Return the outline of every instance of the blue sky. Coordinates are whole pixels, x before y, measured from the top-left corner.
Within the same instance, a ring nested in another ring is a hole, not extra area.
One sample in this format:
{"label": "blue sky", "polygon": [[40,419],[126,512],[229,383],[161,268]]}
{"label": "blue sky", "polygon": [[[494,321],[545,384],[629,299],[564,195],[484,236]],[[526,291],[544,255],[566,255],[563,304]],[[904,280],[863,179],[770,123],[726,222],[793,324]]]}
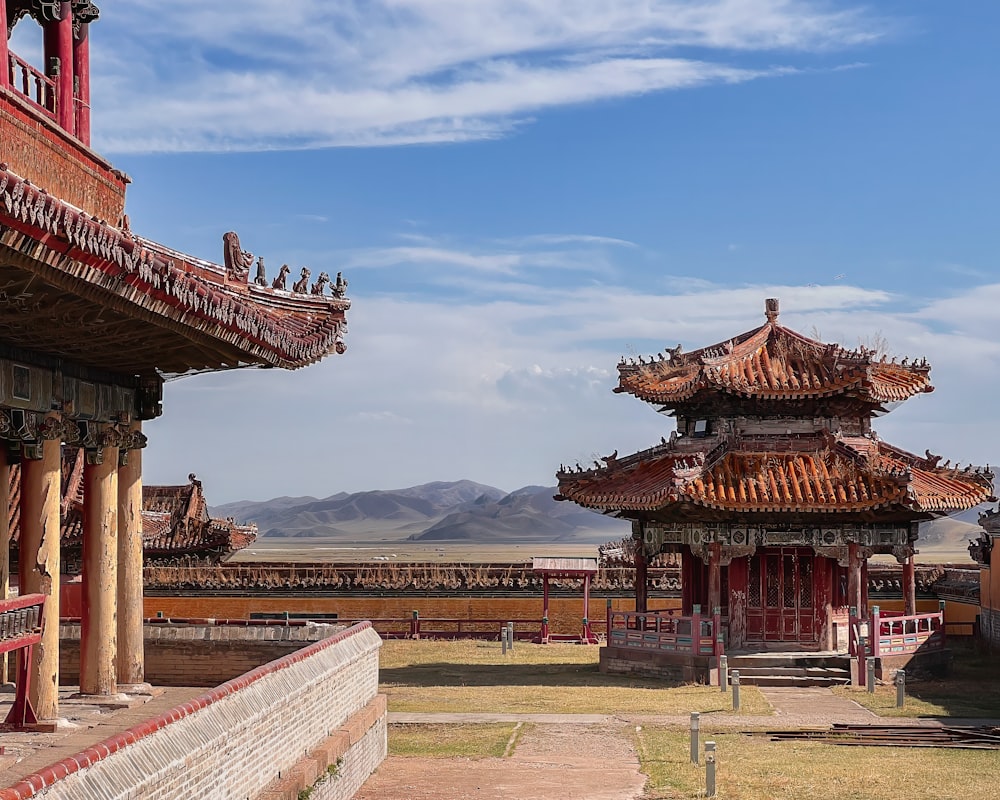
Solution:
{"label": "blue sky", "polygon": [[[652,353],[680,342],[692,350],[762,323],[764,297],[781,297],[784,324],[848,345],[880,335],[895,354],[930,358],[937,392],[914,399],[877,423],[883,438],[921,453],[925,447],[965,463],[1000,462],[995,406],[1000,393],[1000,227],[997,223],[1000,5],[991,3],[770,1],[402,0],[209,3],[105,0],[92,33],[94,145],[134,179],[127,202],[133,230],[178,249],[221,262],[221,233],[231,230],[274,271],[282,262],[346,274],[353,302],[347,354],[295,373],[249,372],[193,377],[168,384],[164,418],[150,425],[145,480],[170,484],[198,472],[213,501],[397,487],[433,480],[472,479],[510,489],[533,483],[551,484],[558,464],[645,447],[671,428],[650,406],[611,393],[620,356]],[[34,47],[28,22],[15,29],[14,51]]]}

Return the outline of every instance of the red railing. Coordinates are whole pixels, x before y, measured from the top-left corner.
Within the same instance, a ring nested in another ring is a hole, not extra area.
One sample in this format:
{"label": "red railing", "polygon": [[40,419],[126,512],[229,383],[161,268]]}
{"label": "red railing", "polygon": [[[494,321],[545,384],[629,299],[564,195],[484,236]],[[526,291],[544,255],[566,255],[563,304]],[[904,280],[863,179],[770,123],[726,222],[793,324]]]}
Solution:
{"label": "red railing", "polygon": [[17,93],[33,106],[51,118],[56,119],[56,109],[57,95],[55,82],[30,65],[14,53],[10,52],[7,68],[9,85]]}
{"label": "red railing", "polygon": [[945,644],[945,634],[944,611],[911,615],[904,615],[893,612],[881,612],[876,605],[872,610],[869,627],[870,655],[876,657],[944,649]]}
{"label": "red railing", "polygon": [[0,601],[0,653],[20,651],[18,657],[15,698],[4,724],[13,728],[22,728],[36,723],[37,719],[28,697],[30,683],[31,655],[33,646],[41,641],[43,629],[43,608],[47,596],[40,594],[28,594]]}
{"label": "red railing", "polygon": [[[584,641],[588,643],[597,643],[596,637],[575,635],[555,635],[543,636],[544,621],[540,619],[474,618],[424,618],[414,611],[410,618],[366,618],[383,639],[472,639],[495,640],[500,638],[500,628],[506,626],[508,622],[513,622],[515,639],[535,642],[552,641]],[[359,620],[342,619],[344,624],[356,624]],[[593,625],[603,625],[605,620],[592,620]],[[584,630],[589,631],[589,623]]]}
{"label": "red railing", "polygon": [[691,616],[674,616],[672,612],[640,612],[611,612],[607,625],[607,642],[609,646],[657,652],[680,653],[703,656],[719,656],[722,652],[722,641],[717,635],[720,629],[718,615],[706,616],[697,611]]}

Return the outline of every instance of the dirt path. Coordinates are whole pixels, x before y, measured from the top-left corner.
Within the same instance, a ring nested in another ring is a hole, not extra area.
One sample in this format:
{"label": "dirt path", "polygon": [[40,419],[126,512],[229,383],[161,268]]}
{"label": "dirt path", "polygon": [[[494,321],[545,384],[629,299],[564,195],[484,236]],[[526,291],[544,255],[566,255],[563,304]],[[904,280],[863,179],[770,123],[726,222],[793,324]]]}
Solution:
{"label": "dirt path", "polygon": [[639,771],[639,762],[625,727],[612,724],[533,724],[523,734],[512,754],[508,758],[457,759],[389,757],[355,796],[355,800],[483,800],[495,798],[515,798],[522,800],[635,800],[642,795],[646,777]]}

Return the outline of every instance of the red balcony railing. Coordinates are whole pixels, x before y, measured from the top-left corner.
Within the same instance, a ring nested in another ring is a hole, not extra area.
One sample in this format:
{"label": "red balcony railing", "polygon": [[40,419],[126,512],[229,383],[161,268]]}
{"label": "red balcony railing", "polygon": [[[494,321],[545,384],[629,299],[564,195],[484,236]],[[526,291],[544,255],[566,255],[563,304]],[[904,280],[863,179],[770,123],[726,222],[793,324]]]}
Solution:
{"label": "red balcony railing", "polygon": [[11,51],[9,55],[9,62],[7,66],[9,84],[15,93],[19,94],[32,106],[52,119],[56,119],[56,110],[57,96],[55,82],[33,67]]}

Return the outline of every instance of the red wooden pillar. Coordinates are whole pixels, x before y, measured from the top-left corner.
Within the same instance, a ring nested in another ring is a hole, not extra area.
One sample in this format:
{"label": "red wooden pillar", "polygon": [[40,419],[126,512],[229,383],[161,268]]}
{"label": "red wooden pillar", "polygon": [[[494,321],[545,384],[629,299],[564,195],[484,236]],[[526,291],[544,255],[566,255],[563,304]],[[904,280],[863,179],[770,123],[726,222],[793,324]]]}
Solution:
{"label": "red wooden pillar", "polygon": [[10,88],[10,77],[9,72],[10,66],[8,42],[6,33],[7,27],[7,19],[6,0],[0,3],[0,88]]}
{"label": "red wooden pillar", "polygon": [[681,585],[682,603],[681,616],[691,616],[695,595],[695,584],[693,556],[689,548],[684,548],[681,553]]}
{"label": "red wooden pillar", "polygon": [[739,649],[743,647],[746,641],[746,623],[749,563],[749,557],[733,558],[729,568],[729,618],[728,637],[730,650]]}
{"label": "red wooden pillar", "polygon": [[90,87],[89,64],[89,23],[82,23],[79,27],[79,33],[73,41],[73,70],[75,81],[75,126],[76,136],[86,145],[90,146]]}
{"label": "red wooden pillar", "polygon": [[854,609],[854,613],[859,617],[865,617],[865,607],[862,582],[862,562],[859,545],[849,542],[848,547],[849,562],[848,567],[848,604],[850,608]]}
{"label": "red wooden pillar", "polygon": [[904,605],[904,615],[910,616],[916,614],[915,589],[915,568],[914,559],[911,554],[904,561],[902,565],[902,589]]}
{"label": "red wooden pillar", "polygon": [[589,612],[590,590],[591,577],[590,574],[584,574],[584,581],[583,613],[582,638],[583,642],[588,644],[595,643],[596,639],[591,630]]}
{"label": "red wooden pillar", "polygon": [[549,640],[549,576],[547,572],[543,572],[543,613],[541,630],[540,635],[540,643],[547,644]]}
{"label": "red wooden pillar", "polygon": [[708,604],[708,613],[715,614],[717,608],[721,609],[721,544],[712,542],[709,546]]}
{"label": "red wooden pillar", "polygon": [[[46,22],[44,26],[44,41],[45,71],[48,76],[54,79],[56,87],[56,98],[55,109],[57,123],[66,131],[74,134],[74,117],[73,86],[74,82],[73,65],[73,37],[72,6],[70,2],[59,2],[59,18]],[[58,75],[53,75],[54,59],[58,59]]]}
{"label": "red wooden pillar", "polygon": [[644,542],[639,541],[635,556],[635,577],[636,613],[647,613],[648,591],[648,561],[646,555]]}

